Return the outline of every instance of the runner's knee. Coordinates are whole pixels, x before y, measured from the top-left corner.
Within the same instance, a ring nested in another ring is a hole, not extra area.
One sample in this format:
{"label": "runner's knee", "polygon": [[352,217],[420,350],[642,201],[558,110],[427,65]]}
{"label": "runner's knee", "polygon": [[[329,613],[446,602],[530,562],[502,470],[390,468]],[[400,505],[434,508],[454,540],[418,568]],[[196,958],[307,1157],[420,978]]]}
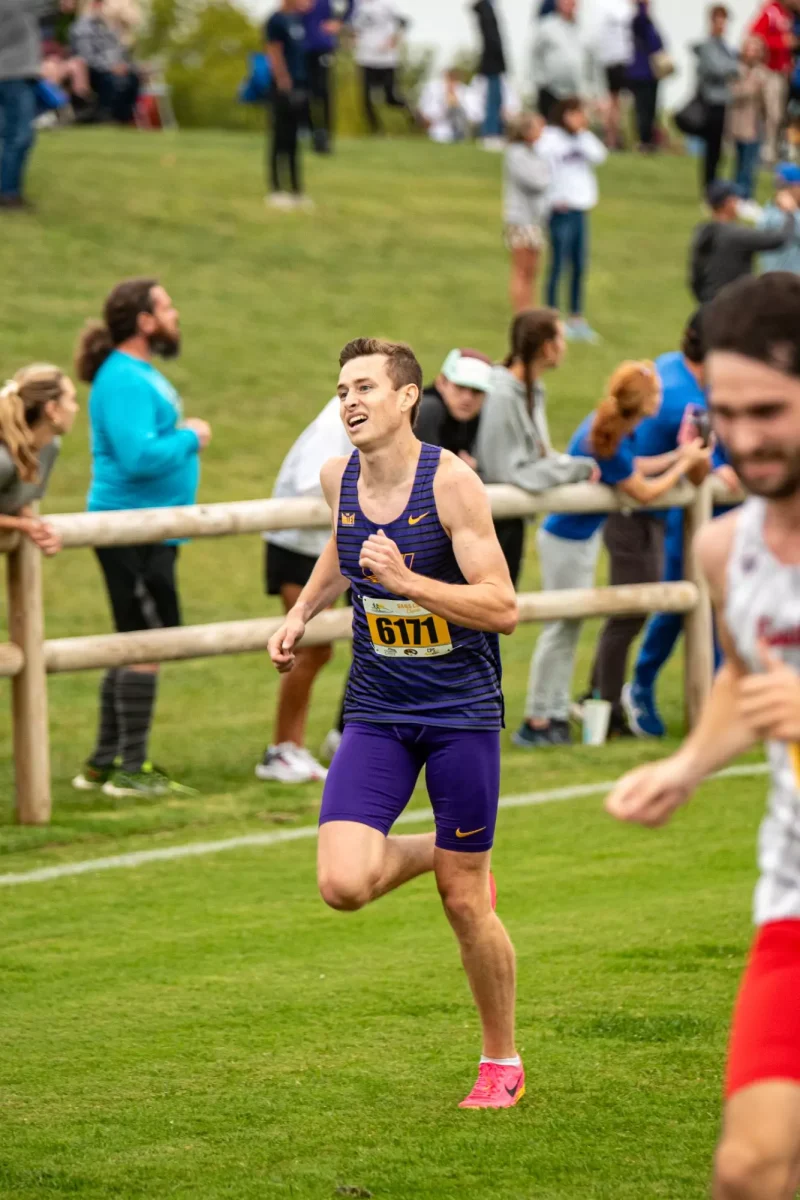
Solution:
{"label": "runner's knee", "polygon": [[741,1139],[728,1138],[722,1142],[717,1151],[715,1163],[715,1200],[790,1200],[792,1193],[792,1165],[790,1161]]}
{"label": "runner's knee", "polygon": [[491,910],[488,893],[485,897],[477,885],[473,888],[465,888],[461,886],[454,886],[444,881],[438,881],[439,891],[447,918],[458,936],[467,936],[486,916]]}
{"label": "runner's knee", "polygon": [[332,870],[320,870],[318,883],[320,894],[326,905],[337,911],[357,911],[369,903],[373,895],[376,881],[367,876],[346,875]]}

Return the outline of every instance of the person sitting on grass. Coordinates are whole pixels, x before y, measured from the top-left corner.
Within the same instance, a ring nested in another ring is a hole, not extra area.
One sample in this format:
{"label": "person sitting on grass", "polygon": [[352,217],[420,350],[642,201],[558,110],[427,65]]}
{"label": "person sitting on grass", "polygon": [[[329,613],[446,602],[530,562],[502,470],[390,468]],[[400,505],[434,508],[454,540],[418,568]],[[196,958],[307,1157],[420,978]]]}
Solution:
{"label": "person sitting on grass", "polygon": [[551,259],[547,291],[547,305],[557,309],[562,276],[567,267],[571,270],[570,306],[566,329],[567,337],[572,340],[594,343],[599,339],[584,317],[584,294],[589,252],[589,213],[596,207],[599,194],[595,168],[605,162],[608,153],[600,140],[589,130],[587,110],[579,97],[573,96],[557,103],[552,110],[549,124],[538,142],[537,152],[549,163],[552,177],[549,191]]}
{"label": "person sitting on grass", "polygon": [[[663,467],[662,459],[637,459],[632,434],[639,423],[656,413],[661,402],[661,384],[653,362],[623,362],[612,375],[600,406],[582,422],[570,442],[568,452],[583,459],[593,457],[599,469],[599,481],[616,488],[639,503],[651,503],[674,487],[693,466],[711,454],[699,438],[686,446],[672,466],[654,479],[648,476]],[[532,660],[524,721],[512,739],[516,746],[531,748],[570,744],[569,714],[574,663],[582,621],[566,618],[547,623],[539,636]],[[542,577],[544,591],[593,587],[605,514],[564,513],[548,516],[539,531],[537,541]]]}
{"label": "person sitting on grass", "polygon": [[106,19],[103,0],[91,0],[84,14],[71,28],[70,41],[73,54],[87,65],[91,88],[96,98],[96,106],[85,113],[81,119],[99,122],[110,121],[123,125],[132,123],[140,88],[140,76],[131,63],[123,43]]}
{"label": "person sitting on grass", "polygon": [[56,554],[60,548],[59,538],[50,526],[36,515],[33,504],[44,496],[52,469],[60,453],[61,437],[69,433],[79,410],[74,383],[58,368],[48,364],[35,364],[22,369],[0,389],[0,530],[16,531],[29,538],[47,557]]}
{"label": "person sitting on grass", "polygon": [[505,242],[511,256],[510,298],[513,311],[517,313],[533,307],[537,299],[536,286],[541,253],[546,241],[545,226],[548,211],[547,192],[551,179],[550,165],[538,152],[537,147],[545,127],[544,119],[538,114],[526,113],[509,124],[504,173],[504,212]]}

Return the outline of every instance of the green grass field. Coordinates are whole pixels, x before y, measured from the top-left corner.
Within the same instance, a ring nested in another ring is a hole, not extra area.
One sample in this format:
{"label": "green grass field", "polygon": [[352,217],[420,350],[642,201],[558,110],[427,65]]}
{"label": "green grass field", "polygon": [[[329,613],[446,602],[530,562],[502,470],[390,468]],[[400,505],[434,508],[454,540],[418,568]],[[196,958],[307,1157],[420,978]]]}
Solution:
{"label": "green grass field", "polygon": [[[748,938],[754,831],[763,801],[761,780],[714,783],[673,828],[655,836],[612,826],[595,798],[504,811],[496,851],[502,908],[520,955],[520,1038],[528,1070],[528,1097],[512,1114],[463,1114],[453,1107],[473,1081],[477,1027],[455,951],[428,880],[351,919],[334,917],[315,897],[312,840],[3,889],[0,922],[0,1116],[0,1196],[326,1198],[350,1186],[387,1200],[702,1197],[715,1136],[727,1019]],[[248,135],[183,134],[176,138],[86,130],[43,137],[30,176],[37,217],[5,217],[0,232],[0,378],[33,358],[68,363],[78,330],[119,277],[157,273],[181,307],[186,351],[169,369],[190,413],[211,419],[216,436],[203,462],[202,501],[267,496],[285,450],[334,391],[338,350],[351,336],[376,333],[412,341],[431,377],[454,344],[503,354],[508,317],[499,213],[500,161],[471,148],[442,148],[399,140],[343,143],[335,160],[308,163],[317,216],[270,214],[262,206],[262,145]],[[320,790],[265,787],[251,773],[270,735],[276,683],[262,656],[169,665],[163,672],[153,755],[201,795],[144,806],[76,795],[68,782],[93,742],[97,675],[89,673],[50,680],[55,817],[47,830],[14,826],[8,722],[0,735],[0,874],[110,854],[313,824]],[[549,389],[550,426],[560,446],[599,398],[605,377],[620,358],[650,356],[675,347],[690,304],[684,285],[686,242],[698,212],[692,163],[618,157],[605,168],[595,223],[589,314],[605,340],[600,348],[577,347]],[[181,567],[185,619],[193,623],[274,613],[263,593],[260,539],[238,538],[188,545]],[[661,751],[641,742],[526,756],[505,737],[503,793],[516,794],[608,779]],[[89,552],[68,552],[46,566],[47,635],[86,634],[110,629],[97,566]],[[52,512],[82,508],[88,479],[87,422],[83,414],[63,453],[45,506]],[[519,719],[535,629],[528,626],[504,643],[509,724]],[[343,648],[317,687],[309,739],[316,748],[336,713],[346,657]],[[674,744],[683,724],[678,660],[663,680],[661,699]],[[586,674],[597,625],[584,628],[578,686]],[[523,586],[537,586],[532,545]]]}

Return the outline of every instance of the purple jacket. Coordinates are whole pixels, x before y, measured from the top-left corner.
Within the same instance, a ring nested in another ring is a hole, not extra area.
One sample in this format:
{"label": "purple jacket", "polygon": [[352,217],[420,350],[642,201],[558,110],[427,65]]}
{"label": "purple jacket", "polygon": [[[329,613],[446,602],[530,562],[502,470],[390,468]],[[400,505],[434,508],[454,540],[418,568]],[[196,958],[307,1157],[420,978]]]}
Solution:
{"label": "purple jacket", "polygon": [[637,11],[632,24],[634,43],[634,57],[627,69],[627,79],[633,83],[653,82],[655,78],[650,63],[650,56],[664,48],[664,42],[650,16],[645,3],[637,3]]}
{"label": "purple jacket", "polygon": [[328,33],[321,27],[330,20],[347,21],[352,14],[353,0],[316,0],[311,10],[302,16],[306,31],[305,49],[310,52],[319,53],[330,53],[336,50],[338,39]]}

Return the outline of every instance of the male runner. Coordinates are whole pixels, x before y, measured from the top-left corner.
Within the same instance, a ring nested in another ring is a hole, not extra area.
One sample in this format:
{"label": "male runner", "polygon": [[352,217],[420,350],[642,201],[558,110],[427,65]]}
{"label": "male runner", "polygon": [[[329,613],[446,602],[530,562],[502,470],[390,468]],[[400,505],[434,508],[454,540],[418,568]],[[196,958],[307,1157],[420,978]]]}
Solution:
{"label": "male runner", "polygon": [[[353,662],[345,704],[345,732],[326,779],[320,821],[318,880],[323,900],[335,909],[353,912],[422,873],[434,871],[445,910],[456,936],[483,1027],[483,1051],[478,1080],[462,1108],[513,1107],[524,1093],[524,1071],[514,1043],[515,955],[509,939],[492,906],[489,871],[499,794],[499,733],[504,717],[498,633],[512,633],[517,619],[515,593],[495,534],[486,492],[474,471],[449,452],[419,442],[412,429],[422,387],[422,370],[409,346],[361,338],[343,348],[338,389],[342,419],[355,449],[350,457],[330,459],[320,476],[333,516],[334,534],[286,621],[269,643],[271,659],[279,671],[290,670],[307,622],[351,586],[353,593]],[[436,822],[436,835],[388,836],[408,803],[423,765]]]}
{"label": "male runner", "polygon": [[735,1010],[727,1074],[724,1130],[716,1158],[714,1200],[791,1200],[800,1184],[800,277],[775,272],[731,285],[708,307],[706,322],[711,411],[718,434],[751,498],[741,508],[705,527],[696,548],[715,600],[726,659],[697,728],[674,756],[628,774],[608,797],[607,810],[620,819],[653,826],[664,824],[703,779],[762,738],[768,742],[772,779],[769,811],[760,832],[760,878],[755,897],[755,919],[759,928]]}

